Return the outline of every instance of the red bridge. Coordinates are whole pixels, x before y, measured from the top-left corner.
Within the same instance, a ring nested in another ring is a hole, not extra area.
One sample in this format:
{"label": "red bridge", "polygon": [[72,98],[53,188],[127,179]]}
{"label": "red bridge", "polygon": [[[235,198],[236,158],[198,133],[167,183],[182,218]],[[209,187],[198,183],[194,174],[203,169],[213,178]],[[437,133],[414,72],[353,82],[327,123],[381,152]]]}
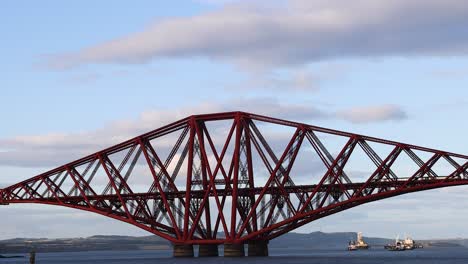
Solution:
{"label": "red bridge", "polygon": [[[268,241],[317,219],[366,203],[407,193],[443,187],[468,184],[468,156],[289,121],[242,112],[221,113],[191,116],[11,186],[0,190],[0,203],[4,205],[16,203],[34,203],[63,206],[92,212],[132,224],[170,241],[174,246],[174,256],[194,256],[194,245],[199,245],[199,256],[218,256],[218,245],[224,244],[224,256],[244,256],[244,245],[248,244],[248,256],[268,256]],[[352,169],[355,164],[361,169]]]}

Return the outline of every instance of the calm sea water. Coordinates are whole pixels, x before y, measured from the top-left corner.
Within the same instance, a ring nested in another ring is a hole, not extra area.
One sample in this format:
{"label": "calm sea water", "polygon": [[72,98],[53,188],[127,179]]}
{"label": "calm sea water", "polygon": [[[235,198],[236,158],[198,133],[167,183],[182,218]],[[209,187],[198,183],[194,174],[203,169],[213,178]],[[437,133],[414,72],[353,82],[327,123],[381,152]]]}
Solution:
{"label": "calm sea water", "polygon": [[[95,263],[110,264],[127,263],[142,264],[195,263],[211,264],[220,263],[246,263],[269,264],[289,263],[295,264],[336,263],[363,264],[372,263],[423,264],[448,263],[459,264],[464,264],[468,263],[468,248],[429,248],[417,250],[398,252],[391,252],[381,249],[373,249],[366,251],[358,251],[350,252],[343,250],[301,250],[293,251],[291,250],[271,249],[271,257],[245,258],[225,258],[221,257],[215,258],[171,259],[171,251],[105,251],[83,252],[51,253],[38,253],[36,257],[36,263],[41,264],[66,264],[85,263],[90,264]],[[0,263],[30,263],[27,257],[20,259],[0,259]]]}

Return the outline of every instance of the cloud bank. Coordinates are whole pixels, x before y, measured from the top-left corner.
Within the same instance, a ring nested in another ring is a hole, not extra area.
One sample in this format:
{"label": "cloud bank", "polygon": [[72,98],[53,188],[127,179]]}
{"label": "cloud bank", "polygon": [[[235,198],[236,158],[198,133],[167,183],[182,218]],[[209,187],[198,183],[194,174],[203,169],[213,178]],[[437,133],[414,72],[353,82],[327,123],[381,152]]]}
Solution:
{"label": "cloud bank", "polygon": [[337,112],[337,116],[342,119],[346,120],[353,123],[364,123],[384,121],[393,120],[403,120],[407,118],[407,114],[399,107],[395,105],[380,105],[382,106],[359,107],[349,109]]}
{"label": "cloud bank", "polygon": [[289,1],[262,1],[231,3],[224,5],[213,11],[189,17],[174,17],[158,21],[137,32],[111,40],[64,54],[51,55],[45,63],[49,68],[64,69],[89,64],[111,63],[128,64],[143,63],[166,58],[195,58],[199,57],[249,65],[276,66],[285,66],[339,58],[397,56],[421,56],[430,55],[437,56],[466,55],[468,51],[468,35],[465,28],[468,23],[468,6],[465,1],[455,0],[415,0],[411,1],[401,0],[386,1],[364,0],[351,1],[331,0],[327,1],[309,0],[291,0]]}
{"label": "cloud bank", "polygon": [[[154,129],[166,124],[171,123],[190,115],[214,112],[236,111],[240,110],[280,118],[311,123],[315,120],[323,119],[340,120],[355,123],[368,123],[394,120],[399,121],[406,118],[406,113],[397,106],[376,106],[364,108],[353,108],[337,112],[330,112],[305,104],[285,104],[271,98],[256,98],[254,99],[242,99],[216,103],[206,103],[191,107],[182,108],[178,110],[154,110],[143,112],[138,118],[131,120],[122,120],[107,124],[100,128],[91,131],[79,133],[56,133],[41,135],[29,135],[0,139],[0,166],[31,167],[53,167],[82,157]],[[164,147],[168,147],[174,142],[168,142]]]}

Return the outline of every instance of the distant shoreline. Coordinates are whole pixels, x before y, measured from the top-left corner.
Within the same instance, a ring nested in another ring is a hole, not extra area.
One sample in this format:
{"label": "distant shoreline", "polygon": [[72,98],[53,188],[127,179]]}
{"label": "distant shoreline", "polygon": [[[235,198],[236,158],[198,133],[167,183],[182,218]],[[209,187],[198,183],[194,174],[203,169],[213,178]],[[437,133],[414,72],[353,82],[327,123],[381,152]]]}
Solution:
{"label": "distant shoreline", "polygon": [[[86,238],[52,239],[42,238],[38,239],[22,238],[3,240],[0,241],[0,251],[4,254],[26,254],[32,250],[39,252],[71,252],[94,251],[129,250],[172,250],[171,244],[166,240],[156,236],[155,235],[141,237],[121,236],[94,236]],[[313,232],[309,234],[289,233],[271,241],[269,245],[270,249],[282,248],[317,250],[327,249],[338,250],[347,248],[348,242],[356,237],[356,233],[352,232],[329,233],[317,232]],[[415,240],[427,247],[468,247],[468,239],[449,239],[427,240]],[[363,239],[370,245],[377,248],[390,243],[394,242],[394,239],[367,237]],[[9,256],[0,256],[0,258],[9,258]]]}

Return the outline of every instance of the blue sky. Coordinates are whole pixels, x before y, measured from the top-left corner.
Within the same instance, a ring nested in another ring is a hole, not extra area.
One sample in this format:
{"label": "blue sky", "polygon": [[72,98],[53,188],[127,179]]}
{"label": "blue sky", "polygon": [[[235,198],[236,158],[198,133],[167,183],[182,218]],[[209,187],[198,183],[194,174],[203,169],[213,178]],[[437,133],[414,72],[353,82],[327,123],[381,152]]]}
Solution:
{"label": "blue sky", "polygon": [[[0,9],[1,58],[0,71],[1,102],[0,110],[0,185],[5,186],[34,175],[192,113],[237,109],[302,121],[317,125],[468,154],[468,145],[464,143],[468,105],[468,33],[465,26],[468,22],[468,5],[460,1],[378,1],[362,0],[351,3],[336,1],[201,1],[99,1],[83,1],[72,3],[60,1],[6,1]],[[412,233],[415,238],[468,236],[468,231],[458,224],[468,221],[466,186],[408,195],[359,207],[310,224],[297,231],[363,231],[376,236],[393,236],[400,232]],[[8,218],[1,221],[0,237],[26,236],[31,237],[46,236],[61,237],[100,234],[147,234],[133,227],[105,218],[67,209],[42,206],[16,205],[0,209]],[[394,225],[402,222],[408,229],[402,230]]]}

